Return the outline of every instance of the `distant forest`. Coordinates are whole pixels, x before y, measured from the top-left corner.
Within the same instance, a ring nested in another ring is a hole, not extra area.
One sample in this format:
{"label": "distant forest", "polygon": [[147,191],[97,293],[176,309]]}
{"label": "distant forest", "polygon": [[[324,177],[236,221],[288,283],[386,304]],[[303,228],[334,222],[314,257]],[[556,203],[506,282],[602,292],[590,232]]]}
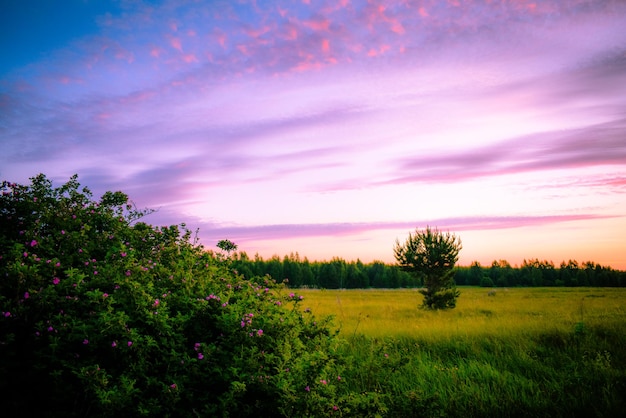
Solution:
{"label": "distant forest", "polygon": [[[422,280],[402,270],[399,266],[376,261],[366,264],[360,261],[347,261],[336,257],[329,261],[309,261],[306,257],[301,259],[297,252],[281,258],[276,255],[266,260],[258,255],[251,258],[244,252],[234,252],[230,257],[233,269],[246,277],[269,275],[279,283],[286,282],[289,287],[296,288],[301,287],[335,289],[370,288],[409,288],[422,286]],[[552,261],[524,260],[521,266],[512,267],[506,260],[496,260],[489,266],[482,266],[477,262],[472,263],[470,267],[462,266],[455,267],[455,281],[457,285],[467,285],[488,287],[545,286],[563,286],[626,287],[626,271],[617,270],[591,262],[580,263],[570,260],[557,266]]]}

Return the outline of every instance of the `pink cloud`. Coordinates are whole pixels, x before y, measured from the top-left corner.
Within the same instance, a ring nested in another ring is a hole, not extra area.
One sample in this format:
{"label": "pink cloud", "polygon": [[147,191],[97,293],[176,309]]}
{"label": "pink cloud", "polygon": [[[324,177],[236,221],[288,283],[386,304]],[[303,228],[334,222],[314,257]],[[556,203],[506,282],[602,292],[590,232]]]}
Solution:
{"label": "pink cloud", "polygon": [[228,37],[227,37],[226,33],[219,30],[215,32],[214,36],[218,43],[222,48],[225,48]]}
{"label": "pink cloud", "polygon": [[160,56],[163,51],[161,48],[154,46],[153,46],[150,51],[150,55],[155,58],[159,58]]}
{"label": "pink cloud", "polygon": [[129,63],[133,63],[135,60],[134,54],[131,52],[124,50],[118,50],[115,55],[115,58],[119,60],[124,60]]}
{"label": "pink cloud", "polygon": [[373,48],[368,51],[367,56],[371,57],[375,57],[379,55],[381,55],[388,51],[391,48],[390,45],[382,45],[377,49],[375,49]]}
{"label": "pink cloud", "polygon": [[293,68],[293,70],[299,72],[315,70],[319,70],[324,65],[320,62],[314,60],[316,59],[311,55],[308,55],[305,60],[298,62]]}
{"label": "pink cloud", "polygon": [[327,18],[321,17],[317,17],[312,19],[308,20],[301,21],[300,23],[304,26],[315,31],[328,31],[330,26],[330,22]]}
{"label": "pink cloud", "polygon": [[175,37],[170,39],[170,44],[172,47],[180,52],[184,51],[183,50],[182,47],[182,43],[180,39]]}
{"label": "pink cloud", "polygon": [[402,35],[400,34],[404,34],[406,32],[402,24],[397,20],[393,20],[391,21],[390,22],[391,26],[391,30],[396,33]]}
{"label": "pink cloud", "polygon": [[286,39],[291,40],[296,40],[298,37],[298,30],[294,27],[288,27],[287,29],[286,27],[285,35]]}
{"label": "pink cloud", "polygon": [[330,43],[328,39],[323,39],[322,42],[322,51],[326,53],[330,51]]}
{"label": "pink cloud", "polygon": [[272,28],[271,26],[267,25],[257,28],[253,28],[249,27],[245,28],[244,31],[248,36],[254,38],[258,38],[269,32]]}
{"label": "pink cloud", "polygon": [[155,91],[147,90],[143,90],[145,91],[134,92],[124,97],[120,97],[117,101],[118,104],[124,104],[122,105],[131,104],[133,105],[147,101],[155,97],[156,95]]}
{"label": "pink cloud", "polygon": [[64,76],[60,76],[57,80],[58,82],[64,85],[75,84],[83,84],[84,82],[82,79],[73,77],[68,75],[62,75]]}

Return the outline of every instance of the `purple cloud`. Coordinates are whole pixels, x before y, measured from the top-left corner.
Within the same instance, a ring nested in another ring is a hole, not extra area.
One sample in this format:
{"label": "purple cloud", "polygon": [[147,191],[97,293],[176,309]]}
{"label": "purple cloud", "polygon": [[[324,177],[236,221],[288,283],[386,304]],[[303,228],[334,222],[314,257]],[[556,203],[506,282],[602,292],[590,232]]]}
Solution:
{"label": "purple cloud", "polygon": [[419,156],[401,159],[397,177],[385,183],[391,184],[414,182],[461,181],[479,177],[507,175],[540,170],[550,170],[566,168],[576,168],[606,165],[626,165],[626,143],[623,138],[623,134],[626,129],[626,119],[624,119],[573,130],[541,133],[522,137],[478,148],[438,155]]}
{"label": "purple cloud", "polygon": [[362,234],[379,230],[413,229],[427,226],[436,227],[441,230],[448,230],[454,232],[519,228],[533,226],[539,226],[565,222],[615,218],[622,217],[621,215],[576,214],[575,215],[518,216],[468,217],[419,220],[408,222],[373,222],[351,223],[299,224],[283,224],[248,226],[228,226],[208,225],[201,229],[201,234],[205,241],[210,242],[225,238],[244,243],[249,241],[266,240],[280,240],[294,238],[319,237],[333,237]]}
{"label": "purple cloud", "polygon": [[[415,224],[396,220],[413,218],[404,204],[407,196],[435,196],[422,206],[425,221],[434,214],[431,224],[461,231],[551,224],[585,208],[582,220],[612,223],[609,231],[619,229],[621,220],[611,215],[623,204],[626,157],[624,108],[626,104],[626,3],[580,0],[527,2],[350,0],[298,2],[194,2],[170,0],[153,2],[119,2],[79,16],[89,29],[69,31],[53,49],[32,51],[27,63],[8,55],[0,77],[0,176],[20,182],[42,171],[59,183],[74,174],[97,195],[107,190],[124,190],[139,206],[159,209],[147,222],[196,224],[207,237],[268,241],[274,238],[349,236],[396,228],[411,229]],[[487,196],[502,194],[497,201],[471,202],[473,208],[456,207],[447,191],[461,193],[477,179]],[[501,204],[516,200],[533,203],[533,216],[519,218],[515,214],[531,212]],[[46,34],[26,14],[22,26],[42,38]],[[9,36],[19,51],[21,36]],[[494,218],[463,217],[468,214],[488,214]]]}

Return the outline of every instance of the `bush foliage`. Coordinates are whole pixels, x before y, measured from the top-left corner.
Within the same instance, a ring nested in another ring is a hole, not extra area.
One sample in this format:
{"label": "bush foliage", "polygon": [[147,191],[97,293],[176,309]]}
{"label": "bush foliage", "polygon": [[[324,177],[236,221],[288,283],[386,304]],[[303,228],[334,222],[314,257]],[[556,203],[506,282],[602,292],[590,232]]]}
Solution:
{"label": "bush foliage", "polygon": [[327,319],[319,320],[297,306],[302,299],[266,277],[244,279],[230,270],[227,257],[216,257],[192,240],[192,233],[183,226],[155,227],[140,221],[149,211],[136,210],[122,192],[107,192],[96,202],[87,188],[80,188],[76,175],[58,189],[43,175],[38,175],[29,186],[5,182],[1,184],[0,211],[0,389],[5,400],[2,410],[10,416],[178,416],[321,415],[338,410],[337,388],[340,365],[335,352],[338,341]]}

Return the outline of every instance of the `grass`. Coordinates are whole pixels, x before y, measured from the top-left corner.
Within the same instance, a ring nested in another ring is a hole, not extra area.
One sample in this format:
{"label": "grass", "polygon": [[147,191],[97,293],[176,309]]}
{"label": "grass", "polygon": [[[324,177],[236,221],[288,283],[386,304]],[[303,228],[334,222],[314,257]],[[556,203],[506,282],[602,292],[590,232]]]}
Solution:
{"label": "grass", "polygon": [[302,290],[305,300],[304,307],[309,307],[318,315],[332,314],[346,342],[342,350],[347,362],[345,375],[351,392],[371,394],[372,403],[359,414],[366,416],[549,416],[553,417],[568,416],[623,416],[626,401],[626,289],[602,288],[531,288],[499,289],[491,296],[485,288],[462,288],[456,309],[448,311],[426,311],[418,308],[422,297],[416,290]]}
{"label": "grass", "polygon": [[610,323],[626,323],[626,289],[618,288],[530,288],[496,289],[494,295],[489,295],[490,289],[468,287],[462,288],[456,309],[445,311],[431,311],[419,309],[422,297],[415,289],[387,290],[300,290],[299,293],[305,296],[304,306],[309,307],[318,315],[333,315],[343,336],[362,335],[375,338],[392,337],[407,337],[424,339],[432,341],[454,337],[500,336],[509,335],[544,333],[549,330],[560,331],[569,331],[582,322],[585,326],[606,325]]}

